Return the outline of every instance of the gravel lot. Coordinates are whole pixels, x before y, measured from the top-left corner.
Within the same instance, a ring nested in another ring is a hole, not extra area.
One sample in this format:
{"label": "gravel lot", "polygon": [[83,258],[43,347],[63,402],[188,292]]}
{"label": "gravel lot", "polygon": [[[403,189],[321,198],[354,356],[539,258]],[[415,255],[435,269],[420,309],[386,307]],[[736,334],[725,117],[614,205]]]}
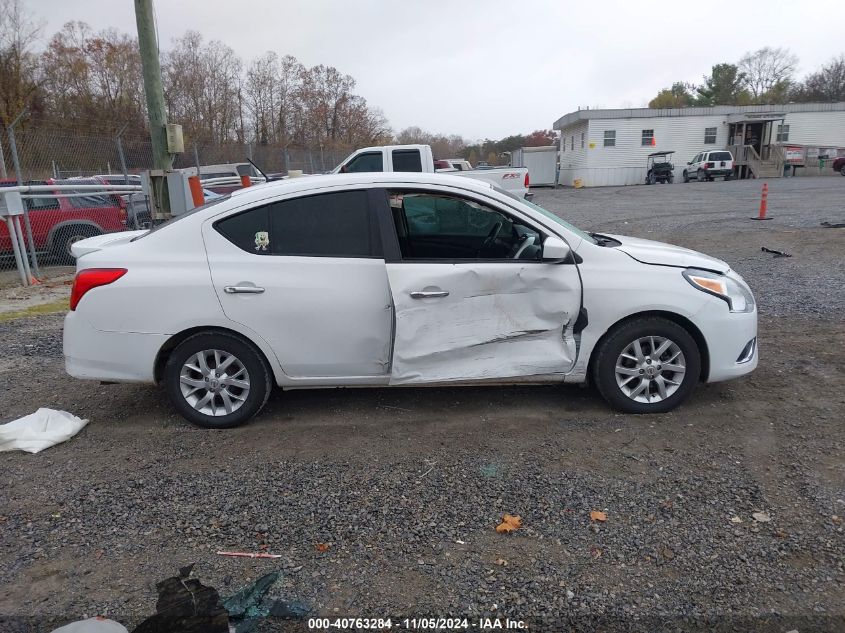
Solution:
{"label": "gravel lot", "polygon": [[[822,229],[820,221],[844,222],[845,179],[829,177],[770,180],[770,222],[755,222],[760,184],[754,181],[582,190],[538,190],[535,200],[584,228],[674,242],[726,259],[751,283],[760,304],[761,367],[745,380],[700,387],[689,404],[674,413],[645,417],[614,414],[591,389],[554,387],[305,391],[275,394],[259,419],[243,428],[222,432],[198,430],[177,418],[159,388],[77,382],[62,373],[60,314],[0,323],[0,422],[48,405],[92,419],[75,439],[37,455],[2,454],[0,469],[0,630],[45,630],[84,615],[105,614],[132,627],[155,610],[155,583],[193,561],[198,578],[226,595],[270,570],[283,572],[272,594],[307,601],[318,615],[380,617],[438,616],[505,617],[527,620],[533,630],[845,631],[845,428],[845,265],[845,229]],[[276,561],[216,557],[217,549],[261,550],[283,555]],[[494,530],[505,512],[522,516],[524,526],[508,536]],[[791,252],[793,258],[775,258],[759,251],[761,246]],[[590,522],[591,510],[606,511],[607,522]],[[294,630],[298,625],[278,622],[265,630]]]}

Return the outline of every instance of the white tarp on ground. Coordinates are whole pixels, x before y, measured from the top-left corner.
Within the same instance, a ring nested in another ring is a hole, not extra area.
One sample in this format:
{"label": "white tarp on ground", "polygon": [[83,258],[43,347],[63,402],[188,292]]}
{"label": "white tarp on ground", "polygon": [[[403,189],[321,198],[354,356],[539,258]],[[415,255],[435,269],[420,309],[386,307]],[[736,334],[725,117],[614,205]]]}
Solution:
{"label": "white tarp on ground", "polygon": [[35,453],[67,440],[75,435],[88,423],[88,419],[82,419],[64,411],[60,411],[47,408],[39,408],[36,412],[0,426],[0,451],[22,450],[31,453]]}
{"label": "white tarp on ground", "polygon": [[127,633],[127,629],[116,621],[98,616],[71,623],[53,631],[52,633]]}

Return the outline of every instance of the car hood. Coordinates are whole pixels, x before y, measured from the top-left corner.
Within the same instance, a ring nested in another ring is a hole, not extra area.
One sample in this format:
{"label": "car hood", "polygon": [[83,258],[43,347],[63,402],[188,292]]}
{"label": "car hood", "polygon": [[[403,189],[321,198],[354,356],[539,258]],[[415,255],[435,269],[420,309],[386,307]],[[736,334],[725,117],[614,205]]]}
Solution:
{"label": "car hood", "polygon": [[618,235],[606,235],[621,243],[617,249],[624,252],[641,263],[685,268],[692,267],[710,270],[726,274],[731,268],[726,262],[689,249],[660,242]]}

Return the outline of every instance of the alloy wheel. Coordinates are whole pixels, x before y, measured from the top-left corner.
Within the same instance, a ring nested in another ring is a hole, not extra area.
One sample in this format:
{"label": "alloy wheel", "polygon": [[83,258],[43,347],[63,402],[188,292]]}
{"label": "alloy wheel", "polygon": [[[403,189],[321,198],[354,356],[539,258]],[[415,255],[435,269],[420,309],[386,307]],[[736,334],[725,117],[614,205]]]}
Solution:
{"label": "alloy wheel", "polygon": [[672,396],[682,384],[686,373],[686,360],[680,347],[671,339],[658,336],[645,336],[635,340],[625,347],[617,359],[615,369],[616,382],[619,388],[629,399],[643,403],[653,403],[662,401]]}
{"label": "alloy wheel", "polygon": [[215,417],[231,414],[239,409],[246,402],[250,389],[250,377],[244,363],[231,353],[217,349],[201,350],[187,358],[180,371],[180,388],[182,395],[190,406],[198,412]]}

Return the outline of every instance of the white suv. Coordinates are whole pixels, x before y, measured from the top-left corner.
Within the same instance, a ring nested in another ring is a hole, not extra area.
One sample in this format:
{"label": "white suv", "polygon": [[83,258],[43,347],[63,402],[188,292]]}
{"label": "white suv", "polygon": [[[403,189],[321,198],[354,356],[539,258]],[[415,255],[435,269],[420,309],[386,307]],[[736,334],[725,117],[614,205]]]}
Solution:
{"label": "white suv", "polygon": [[683,171],[683,180],[685,183],[694,178],[700,182],[713,180],[714,177],[722,176],[726,181],[731,179],[733,175],[733,156],[728,150],[715,150],[698,154],[690,161],[689,161]]}

